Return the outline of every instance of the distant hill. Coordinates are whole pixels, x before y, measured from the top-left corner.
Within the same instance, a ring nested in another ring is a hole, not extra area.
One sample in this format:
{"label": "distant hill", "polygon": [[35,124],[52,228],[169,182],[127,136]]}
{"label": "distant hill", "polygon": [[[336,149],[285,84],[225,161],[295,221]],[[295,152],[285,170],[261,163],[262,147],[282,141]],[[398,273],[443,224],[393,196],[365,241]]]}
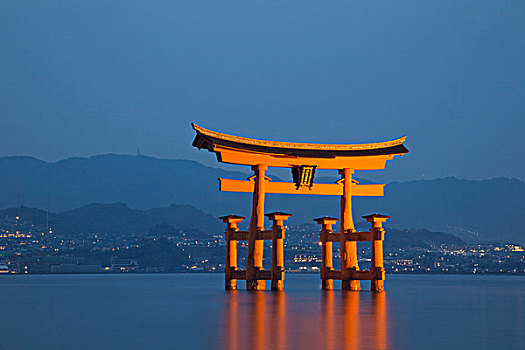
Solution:
{"label": "distant hill", "polygon": [[131,209],[125,203],[114,203],[110,204],[92,204],[72,210],[59,213],[49,213],[49,218],[46,212],[39,209],[23,207],[0,210],[0,218],[19,216],[24,220],[28,220],[44,228],[47,220],[52,228],[59,234],[74,235],[80,233],[102,233],[131,234],[138,233],[145,234],[153,231],[160,226],[167,226],[175,229],[194,230],[208,233],[222,233],[224,229],[222,222],[214,217],[188,205],[171,205],[167,207],[144,210]]}
{"label": "distant hill", "polygon": [[399,229],[390,228],[386,230],[384,246],[391,250],[411,248],[417,247],[425,249],[434,249],[443,244],[449,247],[453,245],[458,246],[464,246],[465,242],[460,238],[452,234],[439,232],[435,232],[419,229],[407,229],[403,230]]}
{"label": "distant hill", "polygon": [[453,233],[469,241],[479,239],[483,241],[514,242],[525,243],[525,232],[521,219],[525,211],[525,183],[517,179],[497,178],[479,181],[465,180],[450,177],[442,179],[391,183],[386,186],[384,200],[365,198],[361,199],[365,211],[380,211],[385,212],[392,216],[391,225],[402,228],[425,228],[430,230]]}
{"label": "distant hill", "polygon": [[[0,157],[0,208],[12,207],[20,203],[26,206],[48,208],[56,212],[73,209],[93,202],[102,203],[123,202],[133,208],[144,209],[169,206],[173,203],[191,205],[215,216],[234,213],[246,216],[250,214],[251,198],[249,194],[218,192],[217,177],[244,179],[249,173],[228,171],[205,166],[195,161],[158,159],[152,157],[110,154],[85,158],[72,158],[53,163],[46,162],[28,157]],[[445,178],[441,179],[389,183],[385,189],[385,197],[373,198],[356,198],[353,202],[355,220],[357,224],[361,215],[376,212],[381,212],[392,216],[388,227],[425,229],[453,233],[466,240],[496,241],[525,243],[525,233],[519,220],[525,211],[525,182],[515,179],[500,178],[478,181]],[[267,211],[280,210],[293,213],[290,223],[311,222],[312,218],[327,215],[339,217],[339,197],[285,195],[267,195]],[[320,180],[329,183],[332,178],[326,177]]]}
{"label": "distant hill", "polygon": [[[412,248],[435,249],[443,245],[450,247],[454,246],[463,247],[467,244],[464,240],[450,233],[436,232],[423,229],[399,229],[390,227],[385,230],[385,247],[391,251],[401,249]],[[319,225],[313,224],[301,224],[291,226],[287,232],[287,239],[294,244],[300,244],[300,242],[308,242],[305,244],[311,244],[319,239],[319,233],[320,229]],[[359,227],[358,231],[370,230],[370,225]],[[368,243],[362,242],[364,248],[371,245]]]}

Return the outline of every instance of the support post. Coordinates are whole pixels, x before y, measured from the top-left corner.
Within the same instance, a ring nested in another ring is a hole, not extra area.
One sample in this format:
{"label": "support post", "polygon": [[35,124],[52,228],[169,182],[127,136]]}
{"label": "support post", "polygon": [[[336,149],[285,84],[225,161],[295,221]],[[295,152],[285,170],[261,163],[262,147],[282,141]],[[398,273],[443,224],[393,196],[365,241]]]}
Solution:
{"label": "support post", "polygon": [[225,276],[225,290],[237,290],[237,280],[233,278],[233,273],[237,268],[237,241],[232,239],[234,232],[238,231],[237,225],[243,220],[245,219],[245,217],[234,215],[227,215],[219,218],[228,225],[225,232],[226,244],[226,253]]}
{"label": "support post", "polygon": [[271,290],[280,291],[284,290],[284,276],[285,272],[284,263],[284,245],[285,231],[283,221],[288,219],[291,215],[286,213],[278,212],[274,212],[265,215],[273,222],[272,253],[272,265]]}
{"label": "support post", "polygon": [[371,225],[372,238],[371,245],[371,266],[370,271],[372,272],[371,291],[378,291],[376,292],[384,291],[384,286],[385,272],[383,260],[383,249],[384,231],[382,224],[391,217],[389,216],[378,214],[373,214],[371,215],[363,216]]}
{"label": "support post", "polygon": [[353,169],[346,168],[339,171],[343,185],[343,194],[341,197],[341,227],[340,250],[341,260],[342,282],[342,290],[352,290],[356,291],[360,290],[360,280],[351,280],[350,275],[350,270],[359,271],[357,255],[357,242],[353,241],[349,241],[345,238],[348,236],[344,233],[348,231],[355,232],[352,214],[352,206],[351,202],[352,192],[352,175],[354,171]]}
{"label": "support post", "polygon": [[322,265],[321,269],[322,289],[325,290],[333,290],[333,279],[329,279],[329,271],[334,271],[333,264],[333,245],[332,241],[328,241],[328,234],[332,233],[332,225],[337,224],[338,218],[324,217],[313,220],[322,225],[322,228],[320,234],[320,240],[322,247]]}
{"label": "support post", "polygon": [[251,167],[255,174],[255,183],[253,197],[253,204],[249,232],[248,250],[246,272],[246,285],[248,290],[265,290],[265,280],[257,280],[257,271],[263,269],[263,258],[264,240],[256,240],[257,232],[264,230],[264,211],[265,189],[265,171],[267,170],[267,166],[263,164],[259,164]]}

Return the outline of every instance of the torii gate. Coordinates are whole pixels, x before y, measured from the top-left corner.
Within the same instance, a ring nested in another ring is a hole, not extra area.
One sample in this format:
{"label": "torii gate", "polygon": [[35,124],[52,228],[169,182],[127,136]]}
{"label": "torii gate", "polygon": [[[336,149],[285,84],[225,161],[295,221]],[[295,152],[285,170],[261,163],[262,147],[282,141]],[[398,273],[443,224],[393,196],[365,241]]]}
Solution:
{"label": "torii gate", "polygon": [[[266,193],[327,195],[341,195],[341,232],[333,232],[332,227],[339,219],[328,217],[315,219],[322,227],[320,238],[322,246],[322,263],[321,276],[323,289],[333,289],[333,279],[342,280],[342,290],[360,290],[360,280],[371,280],[371,290],[378,291],[384,290],[383,246],[384,232],[382,225],[389,217],[384,215],[374,214],[363,217],[371,224],[371,231],[355,232],[352,215],[351,196],[384,196],[384,184],[361,185],[351,178],[355,170],[375,170],[384,169],[388,160],[408,152],[403,144],[405,137],[390,141],[364,144],[318,144],[268,141],[235,136],[208,130],[192,123],[196,136],[192,144],[199,149],[203,148],[215,153],[219,162],[251,166],[254,175],[245,180],[219,179],[220,191],[241,192],[253,192],[253,205],[249,231],[238,231],[237,224],[246,218],[232,214],[220,218],[227,224],[226,235],[225,289],[237,290],[237,280],[246,280],[247,290],[265,290],[265,280],[271,280],[271,290],[283,290],[284,274],[284,264],[283,241],[285,232],[283,222],[292,215],[279,212],[266,214],[273,223],[273,230],[264,230],[264,202]],[[371,241],[372,266],[369,271],[359,271],[357,254],[357,241]],[[294,182],[272,182],[264,175],[269,166],[291,168]],[[334,184],[314,184],[315,169],[337,169],[342,178]],[[248,241],[248,250],[246,270],[237,269],[237,243],[240,239]],[[263,270],[263,254],[264,240],[272,240],[272,270]],[[340,242],[341,270],[336,272],[333,267],[333,253],[332,242]]]}

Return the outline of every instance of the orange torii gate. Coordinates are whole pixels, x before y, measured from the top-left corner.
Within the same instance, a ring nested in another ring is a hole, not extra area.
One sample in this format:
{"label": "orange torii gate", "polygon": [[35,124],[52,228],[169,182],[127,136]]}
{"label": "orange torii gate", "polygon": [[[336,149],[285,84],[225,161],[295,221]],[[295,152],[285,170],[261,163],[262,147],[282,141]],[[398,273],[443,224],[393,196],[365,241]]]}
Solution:
{"label": "orange torii gate", "polygon": [[[342,280],[342,290],[360,290],[360,280],[371,280],[371,290],[380,291],[384,289],[383,247],[384,233],[382,225],[389,217],[384,215],[374,214],[363,217],[371,224],[371,231],[356,232],[353,224],[351,196],[384,196],[384,184],[373,184],[361,185],[351,178],[355,170],[375,170],[384,169],[388,160],[408,152],[403,144],[405,137],[390,141],[364,144],[318,144],[268,141],[235,136],[208,130],[192,123],[196,136],[192,145],[215,153],[219,162],[251,166],[254,174],[245,180],[219,179],[220,191],[243,192],[253,193],[253,203],[249,231],[239,231],[237,226],[245,217],[231,215],[220,217],[227,224],[226,235],[226,251],[225,288],[231,290],[237,289],[237,280],[246,280],[247,290],[265,290],[265,280],[271,280],[271,290],[283,290],[284,274],[284,265],[283,240],[285,236],[284,222],[292,215],[279,212],[265,214],[273,223],[272,230],[264,230],[264,202],[266,193],[327,195],[337,195],[341,197],[341,213],[340,232],[333,232],[332,227],[338,220],[337,218],[325,217],[314,220],[322,226],[320,237],[322,248],[322,263],[321,276],[323,289],[333,289],[333,279]],[[357,241],[371,241],[372,264],[370,270],[363,271],[359,270],[357,254]],[[282,167],[291,168],[294,182],[272,182],[264,175],[268,167]],[[314,184],[315,169],[337,169],[342,178],[334,184]],[[248,250],[246,270],[237,269],[237,242],[240,240],[248,241]],[[264,240],[272,240],[272,270],[263,270],[263,254]],[[333,269],[333,253],[332,242],[340,242],[341,270],[337,271]]]}

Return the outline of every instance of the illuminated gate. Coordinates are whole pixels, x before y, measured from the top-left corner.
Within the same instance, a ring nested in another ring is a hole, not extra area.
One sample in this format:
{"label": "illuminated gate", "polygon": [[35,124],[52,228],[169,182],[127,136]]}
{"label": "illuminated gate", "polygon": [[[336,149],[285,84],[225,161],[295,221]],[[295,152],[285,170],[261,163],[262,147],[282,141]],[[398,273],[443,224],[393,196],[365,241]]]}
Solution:
{"label": "illuminated gate", "polygon": [[[342,290],[360,290],[360,280],[371,280],[371,290],[382,291],[384,287],[383,249],[384,231],[382,225],[389,217],[384,215],[374,214],[363,217],[371,224],[371,231],[356,232],[353,224],[351,201],[351,196],[383,196],[384,184],[361,185],[351,178],[355,170],[375,170],[384,169],[387,161],[409,152],[404,145],[405,137],[390,141],[364,144],[319,144],[267,141],[235,136],[208,130],[193,124],[196,135],[192,146],[215,153],[219,162],[251,166],[254,175],[245,180],[219,179],[221,191],[253,193],[252,214],[248,231],[239,231],[237,226],[245,217],[231,215],[220,217],[227,224],[226,235],[226,248],[225,289],[237,289],[237,280],[246,280],[247,290],[265,290],[265,280],[271,280],[271,290],[283,290],[284,268],[283,240],[285,236],[284,222],[292,215],[279,212],[265,214],[273,223],[272,230],[264,230],[264,202],[266,193],[324,195],[337,195],[341,197],[341,213],[340,232],[333,232],[332,227],[338,220],[337,218],[325,217],[314,220],[322,226],[320,237],[322,248],[322,263],[321,276],[323,289],[333,289],[333,279],[342,280]],[[369,270],[360,270],[358,265],[357,248],[357,241],[371,241],[372,264]],[[264,174],[268,167],[280,167],[291,168],[294,182],[273,182]],[[342,178],[334,184],[315,184],[314,179],[316,169],[337,169]],[[248,241],[248,250],[246,270],[237,269],[237,241]],[[263,269],[263,254],[264,240],[272,240],[272,270]],[[341,270],[337,271],[333,268],[332,242],[340,242]]]}

